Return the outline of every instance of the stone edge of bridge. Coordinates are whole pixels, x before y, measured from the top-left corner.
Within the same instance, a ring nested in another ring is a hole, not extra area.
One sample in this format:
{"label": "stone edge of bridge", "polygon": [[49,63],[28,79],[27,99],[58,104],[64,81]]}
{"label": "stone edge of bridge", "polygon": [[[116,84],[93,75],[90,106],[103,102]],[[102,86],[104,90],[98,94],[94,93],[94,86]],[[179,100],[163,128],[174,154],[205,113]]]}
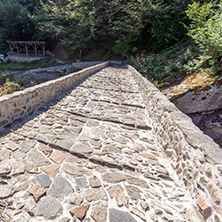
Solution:
{"label": "stone edge of bridge", "polygon": [[98,64],[94,66],[87,68],[60,78],[43,83],[11,94],[0,97],[0,129],[2,129],[5,125],[9,124],[15,120],[20,118],[31,113],[43,104],[49,101],[59,94],[75,86],[79,82],[86,77],[100,70],[109,65],[109,62],[103,62],[105,63]]}

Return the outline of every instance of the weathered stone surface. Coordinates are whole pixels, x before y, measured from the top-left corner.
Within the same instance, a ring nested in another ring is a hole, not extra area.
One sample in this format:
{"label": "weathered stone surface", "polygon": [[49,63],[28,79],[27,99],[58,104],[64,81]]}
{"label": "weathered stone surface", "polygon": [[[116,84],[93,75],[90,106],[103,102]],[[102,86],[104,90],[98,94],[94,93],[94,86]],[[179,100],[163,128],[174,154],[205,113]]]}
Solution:
{"label": "weathered stone surface", "polygon": [[23,152],[27,153],[28,152],[35,146],[36,142],[37,141],[31,140],[24,140],[26,141],[22,142],[20,146],[22,151]]}
{"label": "weathered stone surface", "polygon": [[3,161],[5,162],[1,162],[0,165],[0,174],[9,174],[11,172],[11,168],[12,168],[8,161]]}
{"label": "weathered stone surface", "polygon": [[102,203],[100,204],[99,204],[92,208],[91,212],[91,216],[94,220],[96,222],[105,222],[107,219],[107,205]]}
{"label": "weathered stone surface", "polygon": [[[130,69],[118,69],[110,67],[91,76],[76,86],[70,85],[74,90],[68,91],[64,94],[60,94],[39,110],[33,110],[33,114],[17,121],[7,126],[7,131],[1,128],[0,137],[0,162],[8,162],[11,167],[11,172],[4,174],[0,174],[0,186],[8,187],[8,194],[0,200],[0,218],[8,215],[7,221],[58,221],[63,220],[80,221],[76,216],[69,213],[70,208],[90,205],[83,222],[100,221],[109,221],[112,213],[106,215],[108,208],[115,208],[116,212],[113,221],[174,221],[194,221],[211,220],[217,222],[221,219],[221,176],[222,168],[220,164],[222,159],[216,145],[208,140],[192,124],[188,117],[181,113],[150,83]],[[45,197],[38,189],[46,189],[47,197],[52,194],[55,198],[64,208],[63,213],[54,214],[51,219],[37,215],[38,209]],[[55,90],[63,89],[63,77],[51,87],[51,83],[44,83],[44,93],[35,89],[35,95],[28,89],[28,99],[25,92],[16,92],[17,95],[23,94],[25,104],[32,100],[35,108],[38,104],[37,97],[45,98]],[[0,103],[4,100],[4,108],[13,113],[13,106],[19,106],[20,102],[13,95],[7,95],[0,98]],[[83,150],[79,149],[70,153],[70,149],[74,144],[86,146]],[[78,79],[83,75],[81,71],[73,75],[69,75],[70,83],[72,78]],[[65,185],[54,179],[58,175],[70,185]],[[4,114],[0,113],[0,126],[2,122]],[[36,194],[36,200],[41,197],[39,204],[33,199]],[[199,195],[203,195],[204,201],[199,201]],[[49,163],[41,162],[43,156]],[[32,188],[33,183],[38,184],[36,189]],[[210,156],[205,150],[209,146]],[[13,103],[7,101],[12,96]],[[42,143],[49,141],[49,146]],[[25,165],[25,172],[22,165],[19,161]],[[33,152],[38,155],[29,156]],[[45,141],[40,142],[36,137]],[[89,104],[94,103],[94,108]],[[58,82],[62,83],[57,87]],[[25,105],[27,109],[31,108]]]}
{"label": "weathered stone surface", "polygon": [[15,160],[15,159],[11,161],[12,169],[12,175],[16,175],[19,174],[24,173],[25,169],[25,164],[20,160]]}
{"label": "weathered stone surface", "polygon": [[45,158],[44,155],[39,152],[35,151],[30,151],[32,152],[28,153],[28,157],[27,160],[32,163],[37,167],[46,166],[44,165],[49,165],[50,163],[50,161]]}
{"label": "weathered stone surface", "polygon": [[73,216],[74,215],[82,221],[83,220],[90,205],[88,204],[86,205],[78,207],[75,207],[70,210],[70,212]]}
{"label": "weathered stone surface", "polygon": [[62,151],[54,150],[50,157],[55,163],[57,163],[61,164],[65,158],[65,155]]}
{"label": "weathered stone surface", "polygon": [[211,180],[211,181],[208,182],[207,187],[210,194],[213,200],[218,204],[220,204],[220,203],[222,200],[220,199],[221,197],[219,190],[219,189],[215,183],[215,182]]}
{"label": "weathered stone surface", "polygon": [[80,194],[76,192],[71,195],[69,200],[71,200],[69,201],[75,205],[81,205],[83,201],[82,195],[80,192]]}
{"label": "weathered stone surface", "polygon": [[7,150],[0,150],[0,162],[1,162],[7,159],[11,156],[11,151]]}
{"label": "weathered stone surface", "polygon": [[70,222],[72,220],[70,218],[66,217],[63,218],[58,221],[61,222]]}
{"label": "weathered stone surface", "polygon": [[47,174],[53,177],[54,178],[55,178],[59,170],[60,166],[61,165],[55,164],[50,164],[50,165],[43,167],[42,168],[43,171]]}
{"label": "weathered stone surface", "polygon": [[93,188],[97,188],[101,186],[101,183],[99,179],[97,178],[99,177],[94,176],[89,178],[90,186]]}
{"label": "weathered stone surface", "polygon": [[24,161],[26,171],[30,173],[34,173],[32,174],[37,173],[39,173],[40,172],[37,167],[36,167],[31,163],[27,161]]}
{"label": "weathered stone surface", "polygon": [[125,180],[125,178],[121,173],[115,172],[111,172],[113,173],[107,173],[103,175],[103,180],[104,180],[110,183],[115,183],[120,182]]}
{"label": "weathered stone surface", "polygon": [[129,196],[136,200],[140,199],[141,195],[139,194],[141,193],[140,189],[134,186],[126,186],[127,194],[128,192]]}
{"label": "weathered stone surface", "polygon": [[115,185],[111,187],[110,187],[108,191],[109,194],[111,198],[115,198],[119,207],[123,205],[124,203],[124,198],[125,196],[123,187],[120,185]]}
{"label": "weathered stone surface", "polygon": [[211,215],[212,211],[212,210],[209,204],[205,198],[201,196],[200,196],[198,200],[198,203],[197,203],[203,216],[205,220]]}
{"label": "weathered stone surface", "polygon": [[114,209],[110,209],[109,212],[109,218],[110,222],[136,222],[136,221],[129,213],[121,211]]}
{"label": "weathered stone surface", "polygon": [[33,186],[29,189],[29,193],[33,195],[36,201],[40,201],[39,200],[46,192],[47,191],[43,189],[40,185],[36,184],[32,185]]}
{"label": "weathered stone surface", "polygon": [[90,154],[94,151],[93,150],[88,144],[75,144],[71,147],[70,152],[73,153],[77,153]]}
{"label": "weathered stone surface", "polygon": [[84,189],[89,187],[89,186],[88,182],[85,176],[81,176],[83,177],[79,177],[75,178],[75,182],[77,190],[79,190]]}
{"label": "weathered stone surface", "polygon": [[140,186],[140,187],[149,189],[149,187],[145,180],[139,179],[140,178],[131,177],[127,177],[127,182],[130,184],[137,185],[135,186]]}
{"label": "weathered stone surface", "polygon": [[43,152],[46,156],[48,156],[52,153],[53,149],[50,147],[42,143],[39,143],[38,145],[38,149]]}
{"label": "weathered stone surface", "polygon": [[97,188],[99,189],[93,188],[95,189],[88,189],[86,190],[84,195],[85,199],[87,199],[89,202],[97,200],[108,200],[108,198],[104,189],[102,188]]}
{"label": "weathered stone surface", "polygon": [[88,176],[92,174],[89,170],[79,167],[76,166],[76,165],[69,163],[65,163],[62,168],[65,172],[72,175],[76,177],[84,175],[87,175]]}
{"label": "weathered stone surface", "polygon": [[147,221],[146,218],[145,214],[136,208],[135,207],[131,207],[130,209],[130,213],[131,212],[137,216],[144,221]]}
{"label": "weathered stone surface", "polygon": [[53,182],[48,192],[48,194],[54,197],[61,198],[62,198],[68,195],[73,192],[73,189],[71,185],[67,180],[60,176],[57,176]]}
{"label": "weathered stone surface", "polygon": [[7,185],[1,185],[0,188],[0,199],[3,199],[9,197],[12,193],[12,192],[11,188]]}
{"label": "weathered stone surface", "polygon": [[38,206],[36,215],[39,216],[43,216],[44,218],[49,220],[49,219],[53,220],[54,219],[62,214],[63,209],[61,205],[55,198],[49,197],[45,197],[45,198],[41,200],[39,206]]}
{"label": "weathered stone surface", "polygon": [[13,151],[17,150],[19,147],[18,143],[15,143],[17,142],[10,140],[12,141],[8,141],[10,142],[6,145],[7,148]]}
{"label": "weathered stone surface", "polygon": [[44,174],[40,174],[42,175],[37,176],[34,181],[36,181],[40,184],[43,189],[44,187],[44,189],[49,187],[52,182],[48,175]]}

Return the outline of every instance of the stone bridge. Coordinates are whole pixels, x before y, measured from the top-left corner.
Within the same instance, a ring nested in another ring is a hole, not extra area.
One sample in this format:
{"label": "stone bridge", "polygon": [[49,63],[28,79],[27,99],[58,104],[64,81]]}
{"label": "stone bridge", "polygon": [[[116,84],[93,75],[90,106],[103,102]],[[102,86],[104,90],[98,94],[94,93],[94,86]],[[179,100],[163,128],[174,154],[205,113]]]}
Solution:
{"label": "stone bridge", "polygon": [[131,66],[121,67],[109,66],[109,63],[103,63],[52,81],[9,95],[0,98],[0,121],[1,125],[0,148],[0,221],[20,222],[41,221],[76,222],[80,221],[91,222],[141,222],[146,221],[165,222],[218,222],[222,221],[222,152],[216,144],[199,130],[186,115],[182,114],[164,95]]}

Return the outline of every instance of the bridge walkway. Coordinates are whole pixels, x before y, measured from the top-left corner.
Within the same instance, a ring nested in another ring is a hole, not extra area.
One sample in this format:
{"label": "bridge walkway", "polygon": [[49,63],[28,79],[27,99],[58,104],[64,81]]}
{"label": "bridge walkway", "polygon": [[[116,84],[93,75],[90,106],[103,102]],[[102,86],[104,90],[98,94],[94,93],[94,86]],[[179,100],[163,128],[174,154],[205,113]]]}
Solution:
{"label": "bridge walkway", "polygon": [[86,79],[72,90],[61,95],[57,99],[41,107],[33,114],[17,121],[6,127],[0,138],[0,221],[57,221],[61,222],[76,221],[110,222],[175,221],[192,221],[191,218],[197,218],[190,203],[191,198],[188,192],[179,181],[160,144],[155,142],[155,137],[152,132],[152,121],[148,118],[141,95],[133,78],[127,69],[112,67],[107,67]]}

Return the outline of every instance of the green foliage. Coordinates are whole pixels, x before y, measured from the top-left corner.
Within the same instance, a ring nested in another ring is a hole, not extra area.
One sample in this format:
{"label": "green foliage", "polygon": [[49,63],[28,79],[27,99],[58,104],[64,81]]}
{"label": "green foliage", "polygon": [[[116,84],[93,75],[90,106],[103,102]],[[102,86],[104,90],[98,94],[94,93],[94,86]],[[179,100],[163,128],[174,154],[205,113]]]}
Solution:
{"label": "green foliage", "polygon": [[0,96],[4,96],[3,95],[12,93],[19,90],[20,89],[20,85],[17,83],[11,81],[11,74],[9,72],[5,72],[0,74]]}
{"label": "green foliage", "polygon": [[176,62],[178,63],[170,63],[167,67],[166,65],[165,72],[167,75],[175,76],[178,75],[181,71],[182,70],[182,66],[180,62]]}
{"label": "green foliage", "polygon": [[222,27],[222,2],[216,3],[219,1],[210,2],[201,4],[197,2],[193,2],[189,7],[186,13],[188,17],[191,21],[191,23],[188,27],[188,34],[194,41],[198,46],[201,54],[198,58],[194,59],[188,63],[187,69],[191,71],[198,70],[205,68],[212,73],[215,74],[220,71],[219,65],[221,65],[222,53],[222,31],[221,33]]}
{"label": "green foliage", "polygon": [[184,11],[186,10],[188,2],[190,2],[191,1],[177,0],[167,2],[163,1],[156,1],[159,2],[155,5],[153,5],[153,14],[154,18],[152,19],[151,28],[151,32],[152,38],[157,45],[157,49],[158,47],[165,48],[177,42],[185,35],[186,31],[182,24],[183,23],[187,23],[187,20],[186,15]]}
{"label": "green foliage", "polygon": [[161,0],[153,1],[142,0],[138,1],[132,0],[114,0],[110,1],[106,0],[102,1],[94,0],[80,0],[76,1],[68,0],[47,0],[38,8],[32,17],[32,21],[35,23],[38,30],[35,37],[38,39],[44,39],[59,44],[59,46],[70,51],[77,56],[81,48],[84,54],[85,51],[96,47],[111,50],[116,54],[123,56],[127,56],[135,52],[141,48],[149,47],[148,42],[154,41],[154,43],[160,47],[166,47],[165,44],[170,44],[178,40],[184,33],[184,28],[181,24],[184,20],[185,15],[184,11],[187,5],[187,1],[174,0],[170,3]]}
{"label": "green foliage", "polygon": [[10,61],[6,63],[0,63],[0,71],[1,69],[4,70],[25,70],[39,68],[43,68],[58,65],[57,62],[52,60],[48,58],[44,58],[44,59],[35,60],[30,62],[10,62]]}
{"label": "green foliage", "polygon": [[5,81],[7,82],[4,84],[5,89],[6,87],[8,92],[7,93],[9,94],[14,92],[15,91],[19,90],[20,89],[20,85],[17,83],[9,81]]}
{"label": "green foliage", "polygon": [[2,85],[8,80],[10,80],[11,76],[12,75],[8,72],[4,72],[0,74],[0,84]]}
{"label": "green foliage", "polygon": [[28,16],[29,11],[28,13],[27,7],[24,6],[19,3],[19,1],[15,0],[1,0],[0,3],[0,45],[3,49],[6,45],[5,44],[6,40],[31,40],[33,31],[33,29],[32,25]]}

